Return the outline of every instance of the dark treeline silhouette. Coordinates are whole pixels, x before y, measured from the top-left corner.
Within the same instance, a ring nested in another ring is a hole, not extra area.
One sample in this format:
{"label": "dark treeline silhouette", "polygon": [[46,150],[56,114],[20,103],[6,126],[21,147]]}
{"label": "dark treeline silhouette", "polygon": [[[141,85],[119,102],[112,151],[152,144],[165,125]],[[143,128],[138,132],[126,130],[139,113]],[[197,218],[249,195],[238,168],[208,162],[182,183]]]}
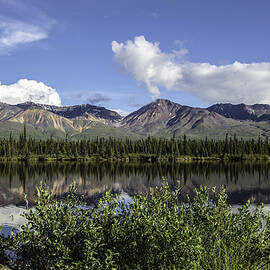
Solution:
{"label": "dark treeline silhouette", "polygon": [[[91,162],[30,162],[26,167],[24,162],[0,162],[0,178],[8,178],[11,186],[14,179],[18,179],[21,184],[28,182],[33,182],[37,185],[41,180],[50,181],[54,181],[63,176],[66,178],[75,179],[80,178],[85,181],[98,182],[102,183],[104,181],[115,182],[122,178],[125,179],[138,176],[139,178],[148,179],[148,181],[165,178],[171,181],[175,184],[179,179],[184,183],[193,177],[197,179],[209,179],[214,177],[211,175],[224,176],[228,185],[230,182],[237,183],[239,179],[242,179],[248,176],[252,176],[258,180],[253,183],[259,183],[263,179],[269,179],[270,171],[270,166],[269,162],[202,162],[176,163],[133,163],[111,162],[103,162],[99,163]],[[218,183],[218,176],[216,182]]]}
{"label": "dark treeline silhouette", "polygon": [[173,138],[169,139],[150,137],[144,139],[134,140],[127,138],[124,140],[113,138],[98,138],[90,140],[83,139],[75,141],[71,141],[67,139],[57,139],[52,138],[45,140],[38,140],[26,136],[26,130],[22,133],[17,141],[10,135],[9,139],[0,138],[0,157],[7,158],[20,157],[26,159],[35,156],[51,157],[56,159],[67,158],[87,158],[91,157],[110,158],[121,158],[131,156],[150,157],[154,157],[158,159],[164,157],[178,157],[182,156],[205,157],[214,157],[225,158],[228,156],[236,156],[244,158],[244,155],[270,155],[270,144],[267,137],[263,140],[260,136],[256,139],[244,140],[241,138],[226,136],[225,140],[203,139],[190,139],[185,136],[181,139],[177,139]]}
{"label": "dark treeline silhouette", "polygon": [[[229,199],[231,203],[241,203],[251,198],[255,202],[270,202],[270,198],[269,194],[270,188],[269,180],[270,170],[270,163],[262,161],[254,162],[218,162],[186,162],[182,163],[178,162],[151,163],[113,162],[29,162],[26,167],[25,162],[0,162],[0,206],[1,204],[1,199],[8,197],[9,192],[1,194],[7,187],[11,190],[20,190],[20,186],[24,192],[31,193],[41,181],[47,182],[51,188],[59,186],[57,189],[61,195],[61,185],[67,186],[74,181],[76,181],[80,190],[83,194],[89,190],[103,191],[103,187],[111,188],[114,183],[120,189],[132,196],[160,184],[163,177],[174,187],[179,180],[183,185],[185,192],[190,193],[194,193],[194,187],[199,187],[200,185],[215,186],[219,187],[224,184],[228,189]],[[14,193],[14,198],[10,198],[9,203],[16,204],[23,204],[23,198]],[[91,193],[87,199],[91,202],[96,199],[96,194]],[[2,204],[7,203],[2,200]]]}

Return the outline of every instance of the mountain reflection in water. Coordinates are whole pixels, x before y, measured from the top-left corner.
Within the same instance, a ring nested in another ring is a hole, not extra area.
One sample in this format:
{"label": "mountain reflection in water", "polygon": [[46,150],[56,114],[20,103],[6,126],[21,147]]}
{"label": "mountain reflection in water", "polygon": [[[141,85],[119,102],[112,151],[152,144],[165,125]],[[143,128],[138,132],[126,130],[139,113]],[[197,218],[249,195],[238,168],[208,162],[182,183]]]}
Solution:
{"label": "mountain reflection in water", "polygon": [[270,162],[232,162],[228,163],[220,162],[165,163],[149,163],[145,164],[121,163],[112,163],[108,162],[100,163],[53,162],[37,162],[33,163],[15,162],[2,162],[0,165],[0,206],[4,206],[12,204],[17,205],[24,205],[24,192],[28,195],[30,203],[34,202],[37,187],[41,181],[45,181],[57,196],[63,196],[68,190],[70,184],[75,181],[77,184],[79,194],[83,194],[89,203],[95,202],[105,191],[110,190],[114,193],[120,194],[124,193],[131,196],[142,192],[146,192],[150,187],[154,187],[160,185],[162,177],[168,180],[170,184],[175,185],[179,179],[183,185],[183,192],[193,195],[195,188],[205,184],[209,187],[225,185],[229,196],[229,202],[233,204],[241,204],[249,199],[254,203],[270,203],[270,182],[269,180]]}

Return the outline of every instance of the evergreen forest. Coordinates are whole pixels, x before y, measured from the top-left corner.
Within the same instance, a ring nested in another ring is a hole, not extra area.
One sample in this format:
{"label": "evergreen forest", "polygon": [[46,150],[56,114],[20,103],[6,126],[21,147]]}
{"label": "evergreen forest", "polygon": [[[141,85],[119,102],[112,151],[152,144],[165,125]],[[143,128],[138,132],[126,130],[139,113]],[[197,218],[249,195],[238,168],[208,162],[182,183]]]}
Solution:
{"label": "evergreen forest", "polygon": [[153,161],[163,159],[174,159],[178,160],[189,159],[229,159],[233,160],[254,159],[268,159],[270,152],[270,145],[268,137],[262,138],[260,136],[256,139],[245,140],[236,136],[227,136],[222,140],[207,139],[209,138],[199,139],[189,138],[186,136],[178,140],[173,137],[170,139],[151,137],[144,139],[134,140],[127,138],[123,140],[111,137],[107,139],[100,137],[90,140],[83,139],[75,141],[70,140],[66,137],[65,139],[55,139],[52,137],[46,140],[37,140],[27,136],[25,128],[18,140],[15,140],[11,133],[8,139],[4,138],[0,138],[0,157],[3,159],[14,159],[27,160],[33,158],[44,160],[48,159],[65,160],[90,159],[136,159],[144,161]]}

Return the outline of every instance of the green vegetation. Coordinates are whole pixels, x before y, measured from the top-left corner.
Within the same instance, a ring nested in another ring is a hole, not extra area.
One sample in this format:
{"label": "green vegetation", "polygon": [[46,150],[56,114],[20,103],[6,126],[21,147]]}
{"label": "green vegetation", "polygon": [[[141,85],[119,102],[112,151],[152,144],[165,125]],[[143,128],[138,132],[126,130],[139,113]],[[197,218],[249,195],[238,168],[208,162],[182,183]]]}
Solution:
{"label": "green vegetation", "polygon": [[91,127],[91,128],[87,129],[80,133],[74,133],[71,137],[72,140],[81,140],[85,138],[92,140],[97,138],[97,136],[100,137],[110,139],[108,138],[112,137],[120,139],[124,139],[128,137],[133,139],[131,140],[134,140],[139,139],[145,137],[145,136],[134,133],[126,129],[121,127],[117,127],[106,125],[107,124],[98,123]]}
{"label": "green vegetation", "polygon": [[[30,125],[24,125],[20,123],[14,122],[1,122],[0,127],[0,138],[3,139],[7,139],[9,138],[11,133],[12,133],[12,137],[17,140],[19,139],[25,128],[27,132],[27,135],[32,137],[36,139],[37,140],[45,140],[49,138],[49,135],[47,135],[43,132],[41,130],[37,129]],[[52,134],[56,137],[59,137],[54,135],[56,134]],[[63,134],[62,137],[64,136]]]}
{"label": "green vegetation", "polygon": [[166,139],[151,137],[144,139],[133,140],[128,138],[124,139],[118,139],[111,137],[106,139],[102,137],[89,140],[84,138],[76,141],[69,141],[67,137],[64,139],[55,139],[37,140],[27,136],[25,127],[23,132],[17,141],[12,137],[12,133],[8,139],[0,139],[0,158],[12,160],[12,159],[27,160],[31,159],[50,160],[76,160],[85,159],[96,160],[126,160],[143,161],[151,162],[161,160],[169,161],[173,160],[177,161],[190,160],[214,160],[218,159],[231,160],[269,159],[270,153],[270,144],[267,137],[263,140],[259,136],[257,140],[245,140],[237,138],[236,136],[232,137],[226,136],[225,140],[215,140],[206,138],[202,139],[189,139],[185,136],[181,139]]}
{"label": "green vegetation", "polygon": [[16,259],[10,261],[5,258],[0,263],[8,266],[12,269],[134,269],[241,269],[269,269],[270,243],[270,217],[263,213],[263,206],[251,213],[249,209],[249,202],[242,206],[237,213],[233,213],[227,202],[227,194],[223,187],[219,193],[213,188],[210,198],[208,188],[202,187],[197,190],[195,198],[191,199],[187,198],[187,204],[180,204],[181,191],[179,187],[173,191],[166,182],[159,188],[153,189],[147,194],[135,196],[132,203],[128,204],[114,197],[108,191],[94,208],[89,208],[84,205],[82,199],[76,195],[76,188],[73,184],[66,199],[60,201],[55,199],[50,191],[43,186],[38,189],[38,195],[35,210],[30,209],[25,215],[28,221],[27,225],[22,227],[20,232],[7,238],[0,238],[0,246],[16,253]]}
{"label": "green vegetation", "polygon": [[[7,121],[9,122],[2,121],[0,127],[0,138],[4,139],[8,139],[11,132],[16,140],[19,139],[20,135],[23,131],[25,125],[27,132],[27,136],[34,138],[37,140],[48,140],[51,136],[55,138],[63,139],[67,136],[70,140],[77,140],[85,138],[90,139],[95,139],[97,136],[107,138],[111,137],[115,137],[120,139],[124,139],[128,136],[134,140],[147,137],[144,135],[140,135],[133,132],[125,128],[112,126],[100,123],[95,123],[88,128],[84,129],[81,131],[77,130],[79,129],[65,128],[65,131],[61,129],[56,128],[50,125],[43,125],[39,122],[36,124],[24,124],[17,122]],[[75,127],[78,123],[79,127],[81,124],[79,120],[76,120]],[[85,120],[81,120],[82,122]]]}

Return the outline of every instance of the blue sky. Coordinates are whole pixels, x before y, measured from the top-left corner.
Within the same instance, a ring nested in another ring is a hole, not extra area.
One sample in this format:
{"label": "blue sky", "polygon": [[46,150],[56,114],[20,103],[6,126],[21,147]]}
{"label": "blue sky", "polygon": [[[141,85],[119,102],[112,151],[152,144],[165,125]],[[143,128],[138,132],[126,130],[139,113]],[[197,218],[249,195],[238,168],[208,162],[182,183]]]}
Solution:
{"label": "blue sky", "polygon": [[[61,98],[63,105],[80,104],[90,102],[113,109],[119,109],[129,112],[134,110],[158,97],[167,98],[179,103],[194,106],[206,106],[215,102],[250,103],[270,103],[270,39],[269,35],[270,17],[270,1],[232,0],[223,1],[209,0],[173,0],[143,0],[132,1],[126,0],[105,1],[79,0],[0,0],[0,82],[5,86],[16,84],[21,78],[41,82],[57,91]],[[9,87],[1,87],[0,99],[8,94]],[[114,52],[112,48],[112,41],[115,41]]]}

